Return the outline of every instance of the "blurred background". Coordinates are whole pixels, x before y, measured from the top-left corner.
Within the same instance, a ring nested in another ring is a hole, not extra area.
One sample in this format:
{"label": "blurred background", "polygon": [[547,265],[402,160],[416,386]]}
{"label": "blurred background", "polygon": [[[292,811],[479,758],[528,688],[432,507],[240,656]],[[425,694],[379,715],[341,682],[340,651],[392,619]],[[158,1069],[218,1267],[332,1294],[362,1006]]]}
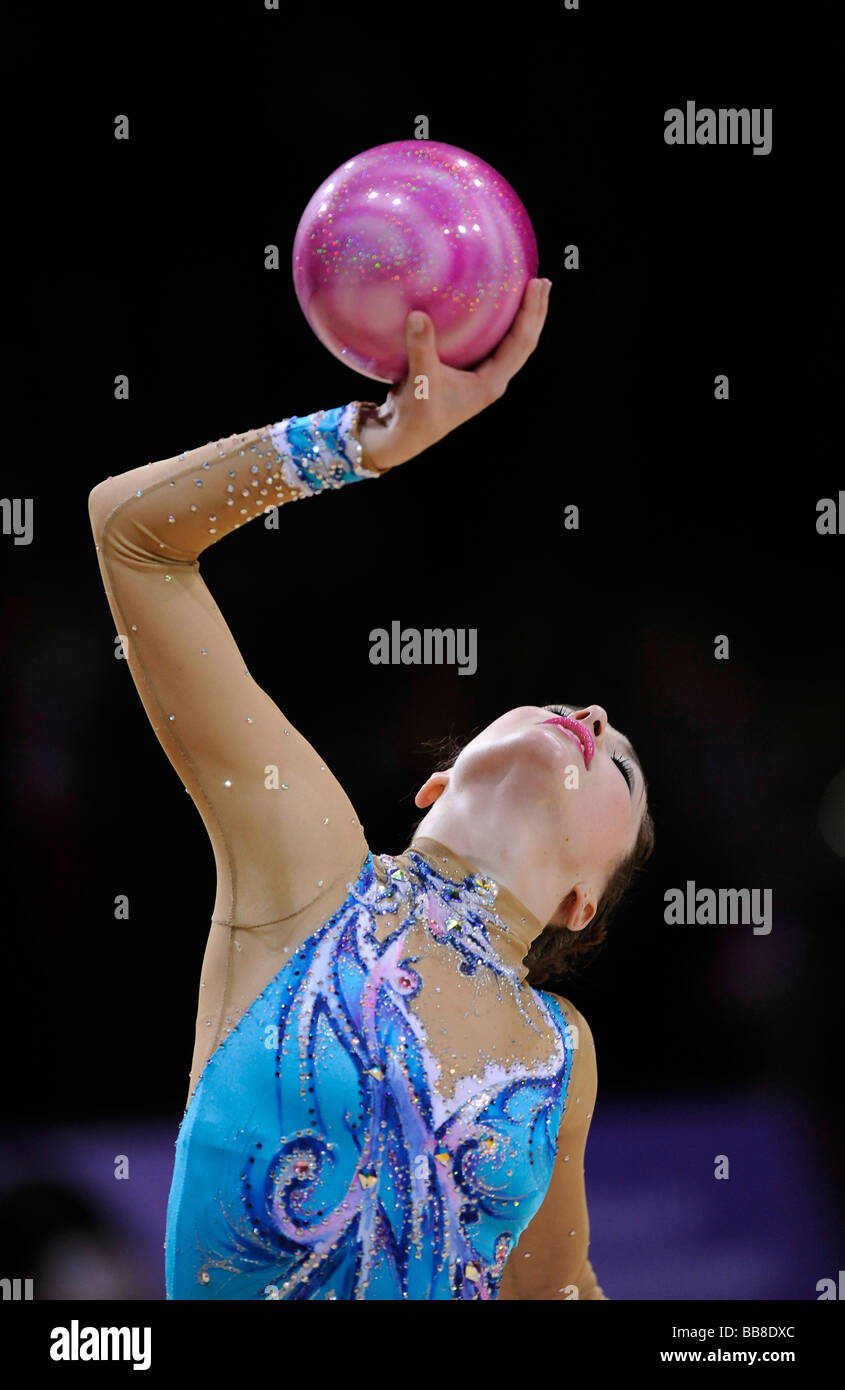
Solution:
{"label": "blurred background", "polygon": [[[252,525],[204,552],[201,569],[255,676],[347,787],[374,852],[403,850],[419,814],[412,801],[447,735],[464,740],[515,704],[595,700],[635,744],[649,781],[657,850],[593,960],[559,985],[589,1020],[596,1040],[600,1087],[586,1158],[592,1265],[611,1299],[813,1299],[841,1265],[841,1021],[844,776],[842,600],[843,536],[817,534],[817,502],[841,488],[841,224],[833,217],[834,87],[785,65],[786,37],[704,61],[691,28],[664,59],[632,57],[586,13],[484,52],[450,27],[452,63],[426,28],[409,46],[332,31],[318,47],[296,40],[281,15],[224,8],[184,31],[128,27],[122,40],[149,60],[61,66],[56,45],[14,161],[16,258],[9,265],[22,307],[13,413],[26,427],[4,464],[4,496],[34,498],[33,543],[3,541],[0,607],[7,1035],[0,1134],[0,1276],[34,1277],[36,1298],[162,1298],[165,1210],[192,1053],[199,972],[216,891],[213,857],[200,819],[156,740],[115,643],[87,516],[87,493],[100,478],[269,420],[387,393],[334,360],[311,333],[297,305],[288,263],[299,216],[320,181],[350,155],[412,135],[419,113],[430,117],[430,136],[478,153],[512,183],[529,210],[553,294],[540,348],[502,400],[377,488],[282,514],[278,532]],[[662,112],[686,103],[773,108],[773,149],[667,147]],[[368,633],[397,619],[405,626],[477,628],[478,668],[371,666]],[[663,895],[687,884],[772,890],[772,933],[755,936],[751,925],[667,927]],[[22,64],[45,64],[34,31],[21,51]],[[129,374],[130,400],[112,400],[116,374]],[[116,115],[129,115],[130,141],[112,139]],[[580,507],[580,531],[563,530],[564,507]],[[129,895],[130,919],[114,920],[115,895]],[[729,375],[730,400],[713,399],[718,373]],[[281,270],[263,269],[269,244],[280,247]],[[564,247],[578,245],[580,268],[564,269]],[[717,635],[728,637],[730,660],[713,659]],[[713,1178],[719,1154],[729,1158],[730,1180]]]}

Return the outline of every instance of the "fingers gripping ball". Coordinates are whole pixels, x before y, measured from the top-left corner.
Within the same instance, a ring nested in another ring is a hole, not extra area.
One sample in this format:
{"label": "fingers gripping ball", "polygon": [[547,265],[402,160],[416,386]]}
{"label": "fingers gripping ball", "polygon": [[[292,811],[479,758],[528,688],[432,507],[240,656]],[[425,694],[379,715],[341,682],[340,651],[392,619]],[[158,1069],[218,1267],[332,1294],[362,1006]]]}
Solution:
{"label": "fingers gripping ball", "polygon": [[412,309],[423,309],[433,320],[438,356],[443,363],[463,370],[475,366],[491,353],[507,333],[519,309],[527,282],[536,276],[538,261],[536,238],[526,210],[511,185],[485,161],[455,146],[427,140],[404,140],[377,146],[346,161],[320,185],[303,212],[295,237],[293,256],[294,287],[303,313],[317,337],[335,356],[363,375],[382,382],[398,383],[406,373],[405,319]]}

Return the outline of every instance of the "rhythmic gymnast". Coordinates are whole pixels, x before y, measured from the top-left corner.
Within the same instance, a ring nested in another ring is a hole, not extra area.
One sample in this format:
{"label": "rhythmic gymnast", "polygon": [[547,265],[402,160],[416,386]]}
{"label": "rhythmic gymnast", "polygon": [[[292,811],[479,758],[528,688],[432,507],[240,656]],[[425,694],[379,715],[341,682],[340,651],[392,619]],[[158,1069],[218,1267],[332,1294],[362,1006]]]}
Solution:
{"label": "rhythmic gymnast", "polygon": [[[135,684],[158,739],[198,808],[214,849],[218,886],[201,976],[191,1083],[177,1143],[164,1244],[168,1299],[603,1299],[590,1259],[583,1157],[596,1094],[596,1055],[589,1024],[568,999],[540,988],[578,950],[601,939],[610,912],[654,843],[645,780],[632,748],[601,707],[522,706],[504,713],[425,780],[415,799],[423,817],[403,854],[377,853],[370,847],[353,804],[318,753],[253,678],[200,573],[198,557],[212,544],[270,509],[390,472],[496,401],[537,346],[548,309],[549,281],[530,280],[514,325],[495,353],[472,372],[441,364],[430,317],[416,335],[407,322],[408,373],[382,404],[361,402],[284,420],[104,479],[90,492],[89,509],[103,583]],[[419,374],[429,377],[428,400],[414,398]]]}

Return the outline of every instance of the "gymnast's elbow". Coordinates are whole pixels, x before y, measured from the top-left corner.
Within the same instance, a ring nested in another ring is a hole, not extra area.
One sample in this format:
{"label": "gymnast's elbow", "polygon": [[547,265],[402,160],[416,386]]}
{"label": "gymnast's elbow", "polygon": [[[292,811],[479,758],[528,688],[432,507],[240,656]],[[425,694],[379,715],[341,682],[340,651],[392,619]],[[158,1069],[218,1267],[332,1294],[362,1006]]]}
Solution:
{"label": "gymnast's elbow", "polygon": [[102,543],[106,521],[114,505],[113,478],[106,478],[97,483],[90,491],[88,497],[88,514],[95,541],[98,545]]}

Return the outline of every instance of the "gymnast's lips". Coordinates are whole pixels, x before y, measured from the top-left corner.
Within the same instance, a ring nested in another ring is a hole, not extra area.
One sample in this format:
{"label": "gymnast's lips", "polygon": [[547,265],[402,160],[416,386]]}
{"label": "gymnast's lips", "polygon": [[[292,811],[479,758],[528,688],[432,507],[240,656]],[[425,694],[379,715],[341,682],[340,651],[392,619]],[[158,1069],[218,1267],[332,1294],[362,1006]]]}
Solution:
{"label": "gymnast's lips", "polygon": [[591,735],[584,725],[567,717],[556,716],[541,722],[554,724],[560,727],[576,741],[582,753],[586,769],[589,769],[595,750],[594,742]]}

